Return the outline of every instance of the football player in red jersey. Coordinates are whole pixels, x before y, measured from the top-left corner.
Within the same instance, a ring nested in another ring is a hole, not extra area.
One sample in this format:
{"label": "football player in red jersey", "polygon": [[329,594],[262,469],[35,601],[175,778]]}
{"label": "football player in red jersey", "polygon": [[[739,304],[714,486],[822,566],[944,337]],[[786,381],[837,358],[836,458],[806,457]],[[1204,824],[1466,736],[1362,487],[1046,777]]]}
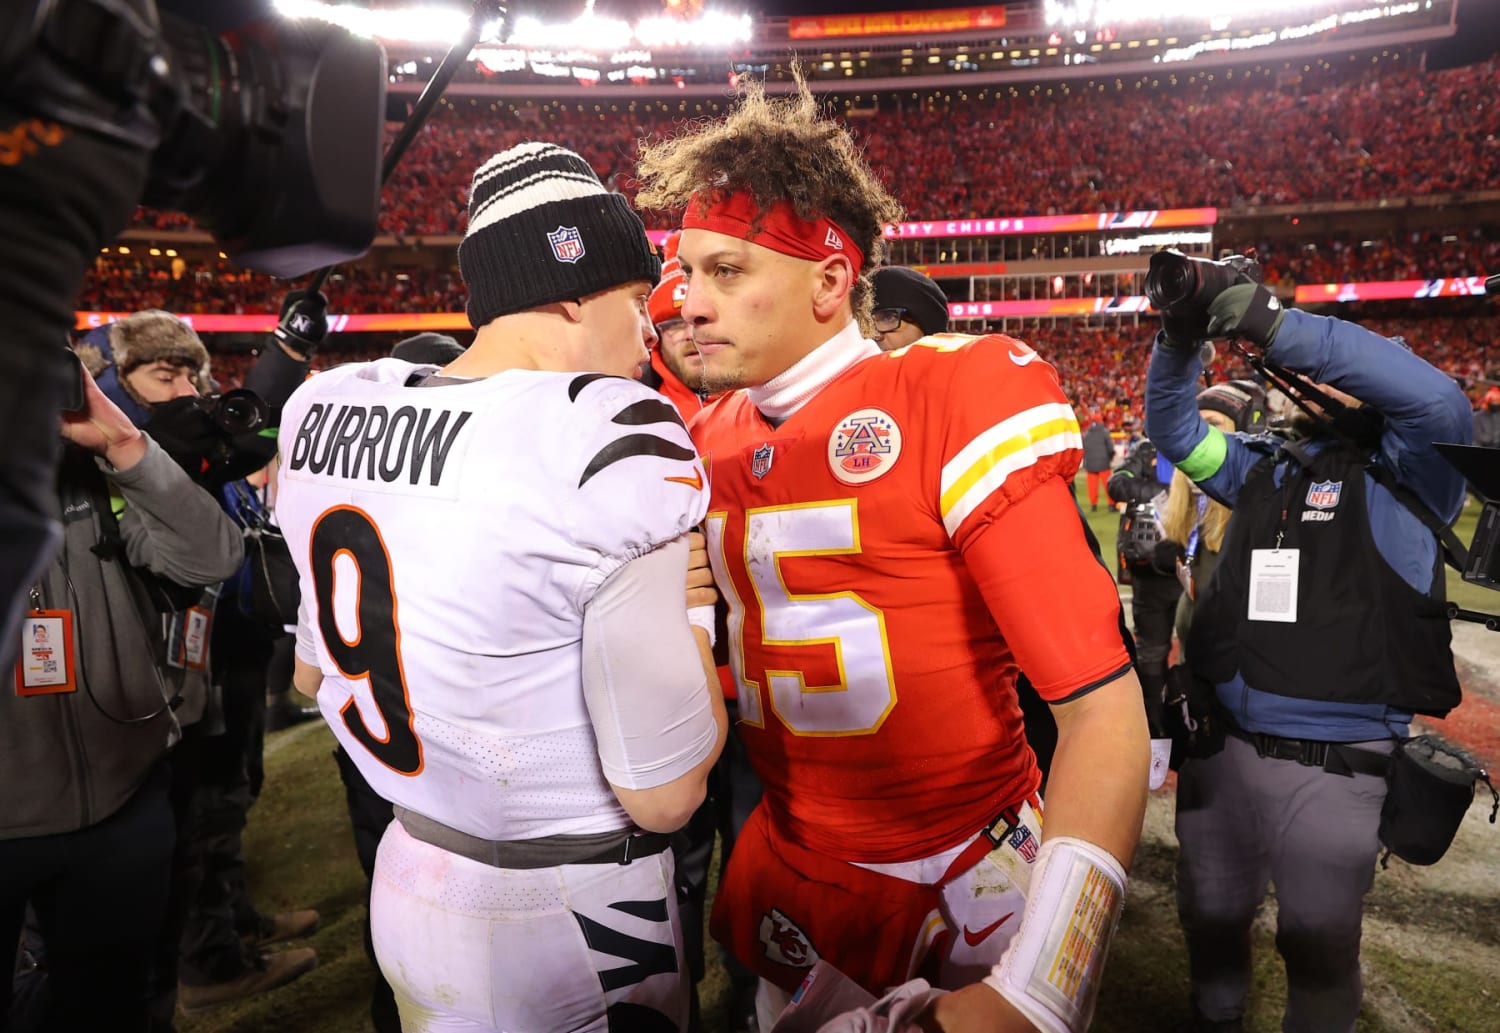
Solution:
{"label": "football player in red jersey", "polygon": [[[842,129],[821,117],[804,83],[795,95],[774,101],[752,86],[728,117],[643,148],[641,206],[685,209],[678,255],[688,286],[682,309],[704,364],[704,390],[724,393],[693,421],[693,437],[710,468],[709,553],[728,612],[729,652],[740,698],[740,729],[766,794],[741,836],[714,909],[713,932],[763,977],[758,1005],[764,1029],[820,957],[875,993],[919,975],[951,989],[922,1020],[932,1029],[1079,1031],[1087,1026],[1143,817],[1150,755],[1141,692],[1120,633],[1114,581],[1087,548],[1068,485],[1082,459],[1080,430],[1051,367],[1024,343],[1004,336],[935,335],[886,354],[863,335],[872,293],[864,270],[883,258],[882,225],[901,215]],[[1042,827],[1039,774],[1024,736],[1013,681],[1022,667],[1054,709],[1060,732]]]}

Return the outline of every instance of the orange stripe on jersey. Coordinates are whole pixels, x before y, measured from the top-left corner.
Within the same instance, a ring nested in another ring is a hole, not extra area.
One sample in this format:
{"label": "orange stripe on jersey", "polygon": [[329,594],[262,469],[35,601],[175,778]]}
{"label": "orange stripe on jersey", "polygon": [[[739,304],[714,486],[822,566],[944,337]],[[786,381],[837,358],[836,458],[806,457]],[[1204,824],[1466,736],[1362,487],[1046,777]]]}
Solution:
{"label": "orange stripe on jersey", "polygon": [[1033,407],[1008,418],[982,432],[942,468],[940,508],[946,530],[953,535],[966,517],[975,510],[1016,471],[1035,464],[1042,457],[1082,447],[1080,428],[1070,406],[1065,403],[1055,402]]}

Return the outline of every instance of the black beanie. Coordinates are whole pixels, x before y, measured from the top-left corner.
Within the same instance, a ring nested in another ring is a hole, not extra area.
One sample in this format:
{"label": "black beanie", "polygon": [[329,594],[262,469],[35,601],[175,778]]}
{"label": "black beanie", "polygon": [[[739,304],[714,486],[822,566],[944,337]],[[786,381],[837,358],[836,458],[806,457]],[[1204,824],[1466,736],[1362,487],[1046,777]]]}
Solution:
{"label": "black beanie", "polygon": [[933,280],[917,270],[901,266],[886,266],[876,270],[871,276],[874,309],[899,308],[907,310],[910,322],[916,324],[926,335],[946,331],[949,322],[948,303],[946,296]]}
{"label": "black beanie", "polygon": [[455,339],[449,335],[428,331],[404,339],[393,346],[390,355],[394,358],[420,365],[435,365],[444,366],[458,358],[466,349]]}
{"label": "black beanie", "polygon": [[574,152],[550,143],[526,142],[494,156],[474,173],[467,233],[458,250],[459,267],[469,293],[466,309],[470,324],[477,329],[498,317],[559,301],[578,299],[596,292],[637,281],[654,285],[660,276],[660,260],[645,233],[644,225],[623,196],[607,192],[587,162]]}
{"label": "black beanie", "polygon": [[1258,432],[1265,429],[1266,393],[1260,386],[1249,380],[1233,380],[1219,383],[1207,388],[1198,394],[1196,404],[1198,409],[1218,412],[1230,417],[1238,431]]}

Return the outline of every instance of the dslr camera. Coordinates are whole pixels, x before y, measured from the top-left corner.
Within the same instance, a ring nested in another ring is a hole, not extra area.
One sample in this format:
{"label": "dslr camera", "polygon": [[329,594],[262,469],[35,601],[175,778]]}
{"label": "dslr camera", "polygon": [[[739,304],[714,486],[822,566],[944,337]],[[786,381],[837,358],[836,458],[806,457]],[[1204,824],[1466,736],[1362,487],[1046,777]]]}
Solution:
{"label": "dslr camera", "polygon": [[149,152],[152,160],[141,203],[190,215],[238,265],[280,277],[294,277],[365,254],[373,240],[378,210],[387,64],[381,45],[329,24],[274,15],[218,34],[196,20],[215,5],[181,5],[193,11],[192,19],[157,10],[156,0],[8,0],[0,5],[0,98],[16,108],[71,128]]}
{"label": "dslr camera", "polygon": [[251,390],[240,388],[214,395],[201,396],[194,399],[194,407],[206,415],[223,434],[231,437],[255,432],[268,425],[270,416],[268,407],[263,399]]}
{"label": "dslr camera", "polygon": [[1192,257],[1173,249],[1165,249],[1152,254],[1145,283],[1145,292],[1152,307],[1164,313],[1206,312],[1208,305],[1224,290],[1238,283],[1259,283],[1262,279],[1261,267],[1254,258],[1243,255],[1234,255],[1218,261]]}

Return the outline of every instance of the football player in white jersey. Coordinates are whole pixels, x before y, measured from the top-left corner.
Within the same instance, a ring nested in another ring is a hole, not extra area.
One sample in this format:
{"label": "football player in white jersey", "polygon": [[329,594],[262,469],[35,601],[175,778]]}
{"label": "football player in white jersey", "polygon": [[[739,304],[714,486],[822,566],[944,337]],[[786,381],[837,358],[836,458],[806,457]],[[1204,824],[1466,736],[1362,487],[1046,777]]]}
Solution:
{"label": "football player in white jersey", "polygon": [[626,199],[606,192],[583,158],[556,145],[527,142],[491,158],[474,175],[468,232],[458,252],[476,338],[466,353],[440,370],[389,359],[340,367],[311,378],[284,407],[278,515],[298,564],[303,602],[297,645],[298,687],[309,694],[371,785],[396,808],[378,851],[371,906],[373,944],[407,1029],[481,1031],[674,1031],[685,1027],[688,1001],[667,836],[697,808],[726,733],[725,713],[711,659],[712,596],[688,609],[689,531],[703,518],[708,497],[702,465],[673,407],[633,379],[654,336],[644,307],[660,264]]}

